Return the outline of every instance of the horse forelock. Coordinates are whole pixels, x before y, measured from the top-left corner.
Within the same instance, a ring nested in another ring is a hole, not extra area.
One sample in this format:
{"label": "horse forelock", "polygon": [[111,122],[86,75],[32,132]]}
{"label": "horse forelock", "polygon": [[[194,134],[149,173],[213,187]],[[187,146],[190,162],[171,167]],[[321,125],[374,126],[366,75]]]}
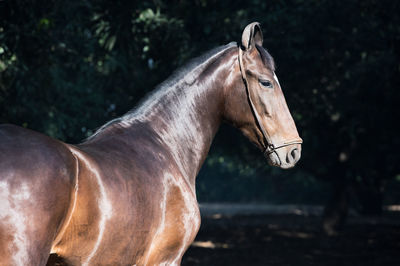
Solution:
{"label": "horse forelock", "polygon": [[273,72],[274,72],[276,68],[274,59],[273,58],[266,49],[261,46],[260,46],[256,44],[256,47],[258,51],[265,66],[266,66]]}

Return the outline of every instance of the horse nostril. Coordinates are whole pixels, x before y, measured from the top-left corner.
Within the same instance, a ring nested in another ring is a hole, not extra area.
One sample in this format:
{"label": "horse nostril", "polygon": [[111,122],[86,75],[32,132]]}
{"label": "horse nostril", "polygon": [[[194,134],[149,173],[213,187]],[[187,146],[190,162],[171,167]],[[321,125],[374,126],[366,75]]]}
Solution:
{"label": "horse nostril", "polygon": [[291,155],[294,161],[295,160],[298,158],[298,150],[299,149],[295,148],[291,151]]}
{"label": "horse nostril", "polygon": [[291,164],[297,160],[298,156],[298,149],[296,148],[292,149],[287,155],[286,159],[286,163]]}

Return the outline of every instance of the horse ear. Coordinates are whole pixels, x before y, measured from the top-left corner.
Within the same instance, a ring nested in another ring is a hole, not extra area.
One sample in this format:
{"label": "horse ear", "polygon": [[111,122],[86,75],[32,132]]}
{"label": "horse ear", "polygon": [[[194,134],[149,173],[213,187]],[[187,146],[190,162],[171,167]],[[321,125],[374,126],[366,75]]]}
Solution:
{"label": "horse ear", "polygon": [[263,41],[263,37],[260,24],[261,23],[255,22],[252,23],[246,26],[242,34],[242,49],[245,51],[251,50],[255,45],[256,44],[260,46],[262,46]]}

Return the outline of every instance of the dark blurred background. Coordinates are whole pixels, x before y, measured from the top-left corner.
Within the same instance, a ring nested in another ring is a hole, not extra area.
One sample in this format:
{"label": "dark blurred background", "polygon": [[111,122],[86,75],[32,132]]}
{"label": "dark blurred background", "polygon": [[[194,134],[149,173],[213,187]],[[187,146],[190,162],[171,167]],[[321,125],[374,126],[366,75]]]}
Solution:
{"label": "dark blurred background", "polygon": [[343,1],[311,0],[263,1],[259,0],[135,1],[58,1],[50,0],[42,1],[0,0],[0,123],[11,123],[36,130],[70,143],[78,143],[107,121],[126,113],[148,92],[189,59],[217,46],[240,40],[243,28],[250,22],[258,21],[263,25],[264,45],[277,61],[277,72],[288,104],[304,142],[302,158],[296,168],[286,171],[270,167],[262,156],[237,130],[225,125],[221,127],[210,153],[197,180],[197,193],[200,202],[217,202],[324,205],[324,228],[327,233],[334,233],[345,220],[350,209],[360,216],[378,216],[393,205],[400,204],[400,140],[398,131],[400,98],[400,2],[387,0]]}

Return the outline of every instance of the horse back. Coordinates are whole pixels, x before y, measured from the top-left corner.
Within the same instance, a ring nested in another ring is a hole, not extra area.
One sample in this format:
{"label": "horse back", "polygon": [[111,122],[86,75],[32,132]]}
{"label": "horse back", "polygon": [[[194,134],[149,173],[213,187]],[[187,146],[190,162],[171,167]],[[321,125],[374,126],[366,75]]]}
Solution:
{"label": "horse back", "polygon": [[76,159],[66,144],[36,132],[13,125],[0,125],[0,259],[0,265],[45,265],[53,242],[62,229],[71,211],[71,204],[73,200],[77,165]]}

